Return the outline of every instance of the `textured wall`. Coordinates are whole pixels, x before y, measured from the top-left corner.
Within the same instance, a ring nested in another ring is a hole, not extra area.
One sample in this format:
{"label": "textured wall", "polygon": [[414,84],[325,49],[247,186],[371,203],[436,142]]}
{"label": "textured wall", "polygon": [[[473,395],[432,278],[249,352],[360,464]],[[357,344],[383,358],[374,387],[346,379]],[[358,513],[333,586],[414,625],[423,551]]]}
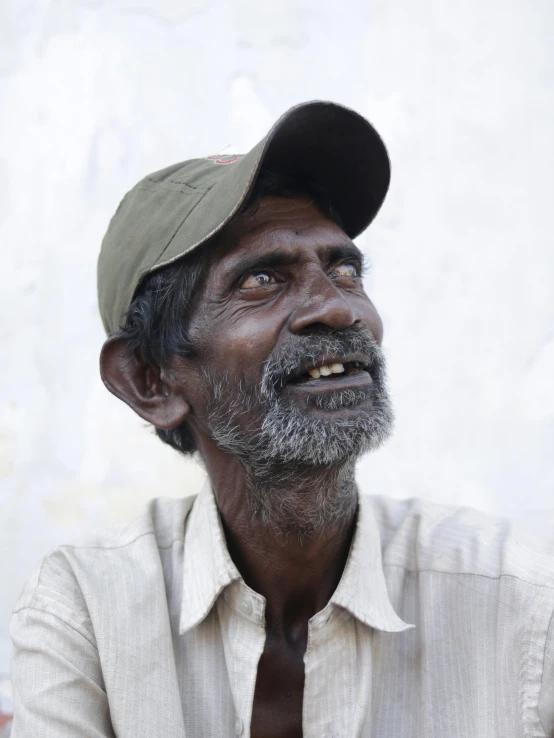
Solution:
{"label": "textured wall", "polygon": [[122,195],[144,174],[191,156],[248,149],[287,106],[310,98],[333,99],[358,109],[375,123],[387,141],[394,166],[391,193],[376,223],[359,241],[373,264],[367,285],[384,318],[398,428],[389,446],[360,464],[360,484],[369,492],[405,497],[417,495],[519,517],[529,524],[548,529],[554,521],[554,328],[552,222],[554,194],[554,6],[550,0],[352,0],[336,4],[328,0],[105,0],[4,0],[0,5],[0,234],[3,258],[2,304],[1,539],[0,673],[8,670],[7,618],[23,582],[44,552],[93,526],[134,515],[149,496],[187,494],[199,487],[203,473],[162,446],[133,414],[105,391],[98,377],[97,359],[103,336],[95,301],[95,263],[103,230]]}

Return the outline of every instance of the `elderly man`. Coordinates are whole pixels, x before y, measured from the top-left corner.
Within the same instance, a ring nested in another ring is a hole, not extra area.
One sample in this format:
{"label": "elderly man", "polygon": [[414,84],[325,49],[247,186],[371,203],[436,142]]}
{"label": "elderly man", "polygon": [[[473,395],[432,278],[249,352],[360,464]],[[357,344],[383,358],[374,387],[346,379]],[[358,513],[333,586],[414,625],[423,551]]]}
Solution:
{"label": "elderly man", "polygon": [[363,256],[351,240],[372,223],[389,185],[389,160],[383,143],[371,125],[355,112],[331,103],[315,102],[297,106],[284,115],[261,143],[244,156],[212,156],[183,162],[146,177],[123,198],[104,239],[98,270],[100,309],[108,336],[101,353],[101,371],[106,387],[155,428],[159,438],[184,454],[196,454],[206,468],[209,482],[197,497],[154,499],[139,519],[92,536],[78,545],[60,547],[44,559],[22,595],[13,615],[15,715],[15,737],[217,738],[221,736],[430,738],[554,736],[554,569],[552,555],[513,533],[510,524],[464,509],[358,495],[354,466],[360,454],[377,448],[391,433],[392,413],[386,389],[382,320],[362,284]]}

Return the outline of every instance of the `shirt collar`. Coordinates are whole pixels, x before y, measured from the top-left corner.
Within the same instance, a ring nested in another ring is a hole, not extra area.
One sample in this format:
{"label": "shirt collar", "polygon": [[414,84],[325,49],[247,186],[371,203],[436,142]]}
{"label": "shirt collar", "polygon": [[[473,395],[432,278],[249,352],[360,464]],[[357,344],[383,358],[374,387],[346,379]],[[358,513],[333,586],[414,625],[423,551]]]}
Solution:
{"label": "shirt collar", "polygon": [[207,616],[222,591],[232,582],[241,577],[229,554],[221,521],[209,480],[208,479],[194,502],[186,524],[184,545],[183,584],[179,630],[181,634],[197,625]]}
{"label": "shirt collar", "polygon": [[[241,577],[229,554],[221,521],[208,479],[194,503],[186,524],[184,554],[183,584],[179,630],[181,634],[198,625],[209,613],[222,591],[230,584]],[[395,612],[388,593],[383,569],[379,529],[371,508],[371,501],[365,495],[359,495],[358,517],[352,545],[343,574],[331,602],[346,609],[355,617],[370,627],[389,632],[400,632],[416,627],[404,622]]]}
{"label": "shirt collar", "polygon": [[359,620],[373,628],[388,632],[401,632],[415,628],[415,625],[404,622],[396,612],[392,604],[387,587],[383,568],[380,533],[372,508],[371,500],[367,495],[358,494],[358,518],[351,548],[344,571],[338,586],[330,601],[346,609]]}

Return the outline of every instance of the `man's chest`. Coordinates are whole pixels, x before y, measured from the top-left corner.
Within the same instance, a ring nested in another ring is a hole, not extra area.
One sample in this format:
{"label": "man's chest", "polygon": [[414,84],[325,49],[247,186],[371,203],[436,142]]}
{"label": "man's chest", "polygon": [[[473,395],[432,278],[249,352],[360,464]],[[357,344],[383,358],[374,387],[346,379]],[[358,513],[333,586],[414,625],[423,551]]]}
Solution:
{"label": "man's chest", "polygon": [[252,738],[302,738],[302,715],[304,684],[304,656],[306,644],[306,637],[295,643],[269,634],[266,638],[264,649],[258,665],[252,712],[251,733]]}

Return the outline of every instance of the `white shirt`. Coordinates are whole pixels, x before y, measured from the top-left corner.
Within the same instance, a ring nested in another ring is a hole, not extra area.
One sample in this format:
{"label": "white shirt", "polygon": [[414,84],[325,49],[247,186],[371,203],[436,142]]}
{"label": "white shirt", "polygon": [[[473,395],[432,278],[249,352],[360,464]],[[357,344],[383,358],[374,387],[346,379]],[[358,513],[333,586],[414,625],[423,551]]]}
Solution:
{"label": "white shirt", "polygon": [[[343,575],[330,603],[310,620],[305,666],[303,729],[305,738],[493,738],[535,738],[554,735],[554,553],[508,521],[492,519],[471,509],[434,505],[414,499],[403,501],[360,495],[357,528]],[[246,586],[229,555],[213,494],[208,484],[197,498],[153,500],[137,521],[108,528],[79,545],[59,547],[46,557],[20,597],[12,618],[14,709],[13,738],[184,738],[249,737],[257,666],[264,647],[264,598]]]}

